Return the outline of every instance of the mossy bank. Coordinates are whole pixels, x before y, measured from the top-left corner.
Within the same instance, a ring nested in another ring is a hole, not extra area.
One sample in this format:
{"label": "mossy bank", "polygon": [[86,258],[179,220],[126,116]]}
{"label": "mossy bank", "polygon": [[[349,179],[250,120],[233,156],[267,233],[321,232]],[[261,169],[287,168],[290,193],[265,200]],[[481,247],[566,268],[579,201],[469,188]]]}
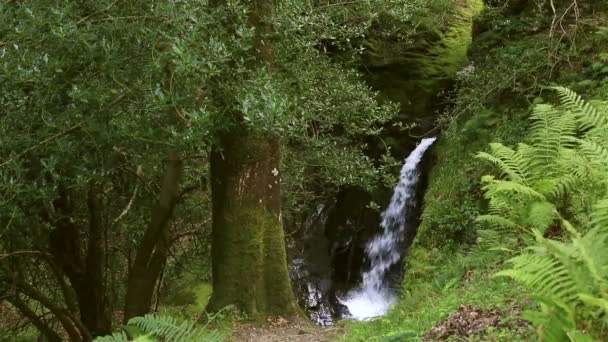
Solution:
{"label": "mossy bank", "polygon": [[482,310],[495,310],[501,317],[500,321],[470,335],[453,335],[456,340],[508,341],[533,339],[534,329],[521,321],[520,311],[534,304],[529,299],[529,292],[508,279],[494,276],[519,247],[517,240],[501,241],[501,250],[491,249],[488,242],[496,238],[475,220],[488,208],[482,192],[481,175],[494,173],[491,166],[474,157],[478,152],[487,150],[489,142],[501,142],[509,147],[526,140],[529,129],[528,117],[534,104],[556,99],[545,87],[559,84],[573,89],[586,98],[608,98],[608,39],[606,5],[599,2],[547,1],[522,0],[509,2],[485,1],[485,9],[476,17],[472,27],[472,44],[468,50],[470,64],[458,73],[459,82],[456,90],[448,96],[451,103],[449,110],[439,115],[438,125],[441,129],[441,137],[435,149],[422,218],[415,241],[408,254],[401,301],[388,316],[368,323],[348,323],[349,332],[343,341],[363,341],[374,340],[397,341],[424,339],[432,328],[441,324],[462,305],[472,305]]}

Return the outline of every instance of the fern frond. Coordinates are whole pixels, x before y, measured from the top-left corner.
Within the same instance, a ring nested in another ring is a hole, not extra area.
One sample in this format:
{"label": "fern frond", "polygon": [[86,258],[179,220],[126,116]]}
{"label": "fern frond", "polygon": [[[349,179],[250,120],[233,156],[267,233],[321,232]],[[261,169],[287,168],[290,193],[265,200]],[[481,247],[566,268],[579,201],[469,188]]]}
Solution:
{"label": "fern frond", "polygon": [[529,204],[528,207],[527,217],[524,218],[524,223],[528,226],[532,227],[538,230],[543,232],[555,221],[556,217],[556,209],[554,205],[549,202],[545,201],[538,201]]}
{"label": "fern frond", "polygon": [[513,211],[513,203],[506,198],[499,196],[495,196],[490,198],[488,211],[491,215],[507,217],[506,216]]}
{"label": "fern frond", "polygon": [[160,316],[149,314],[142,317],[138,317],[132,318],[129,322],[130,325],[138,326],[144,333],[163,338],[166,341],[173,341],[177,342],[190,341],[208,341],[213,342],[218,341],[222,341],[221,335],[209,332],[197,327],[194,323],[185,321],[180,323],[176,318],[169,316]]}
{"label": "fern frond", "polygon": [[567,194],[569,193],[579,185],[580,181],[580,177],[574,174],[567,174],[557,178],[548,180],[549,185],[550,183],[550,188],[547,192],[547,194],[550,198],[555,199],[563,198]]}
{"label": "fern frond", "polygon": [[545,196],[540,193],[534,189],[528,186],[513,181],[495,180],[490,183],[484,187],[487,196],[492,197],[496,196],[500,194],[516,194],[524,196],[528,198],[540,200],[546,200]]}
{"label": "fern frond", "polygon": [[130,341],[129,338],[126,333],[121,331],[122,332],[118,332],[111,334],[113,335],[105,336],[101,336],[94,339],[94,342],[126,342]]}
{"label": "fern frond", "polygon": [[527,182],[526,177],[527,166],[524,156],[500,143],[492,143],[490,145],[491,153],[481,152],[475,157],[486,160],[498,166],[501,171],[508,176],[510,180],[525,183]]}
{"label": "fern frond", "polygon": [[581,292],[587,292],[582,289],[587,289],[589,293],[603,293],[607,300],[608,298],[608,231],[603,231],[598,228],[590,230],[583,238],[573,240],[573,244],[578,252],[578,257],[590,277],[579,288]]}
{"label": "fern frond", "polygon": [[567,303],[574,303],[578,297],[576,282],[571,278],[567,268],[557,259],[548,255],[538,255],[524,254],[508,260],[513,268],[496,273],[496,275],[509,277],[535,290],[538,295]]}
{"label": "fern frond", "polygon": [[520,227],[517,224],[510,220],[504,217],[496,215],[481,215],[477,217],[476,221],[486,223],[494,226],[508,228],[516,228]]}
{"label": "fern frond", "polygon": [[536,158],[532,162],[534,169],[538,171],[537,175],[541,177],[553,172],[554,170],[550,168],[550,164],[557,160],[562,149],[567,148],[571,148],[575,144],[572,140],[576,135],[577,126],[575,118],[570,113],[561,111],[550,105],[544,104],[535,106],[531,119],[533,120],[532,127],[532,136]]}
{"label": "fern frond", "polygon": [[580,146],[581,150],[588,159],[592,161],[601,165],[605,170],[608,166],[608,148],[594,141],[586,139],[576,139]]}
{"label": "fern frond", "polygon": [[557,93],[560,99],[562,106],[576,115],[580,123],[580,129],[586,130],[595,127],[606,125],[607,122],[606,113],[600,111],[592,105],[582,99],[582,97],[575,92],[565,87],[552,87]]}
{"label": "fern frond", "polygon": [[[532,142],[531,146],[520,144],[516,152],[499,144],[493,146],[490,153],[477,155],[499,166],[506,177],[502,180],[489,176],[482,177],[484,194],[489,201],[488,215],[479,216],[478,221],[501,227],[521,227],[530,228],[536,243],[521,254],[509,260],[510,268],[495,274],[508,277],[531,288],[541,305],[541,311],[531,312],[529,318],[536,326],[540,339],[547,341],[586,341],[592,338],[576,328],[585,325],[586,332],[594,333],[590,327],[608,315],[608,111],[592,105],[569,89],[556,87],[562,106],[537,105],[532,114]],[[570,234],[559,240],[548,239],[543,236],[545,227],[560,223],[560,229]]]}
{"label": "fern frond", "polygon": [[563,341],[567,340],[567,332],[575,329],[574,320],[574,313],[568,306],[550,299],[537,296],[533,296],[541,305],[541,311],[527,311],[523,313],[523,318],[533,323],[537,328],[537,332],[539,335],[539,341]]}
{"label": "fern frond", "polygon": [[599,230],[608,231],[608,198],[598,201],[594,206],[592,217],[592,224],[596,226]]}
{"label": "fern frond", "polygon": [[585,294],[580,294],[579,297],[582,301],[592,306],[593,306],[597,307],[603,311],[603,312],[608,313],[608,300],[603,298],[600,298],[592,296]]}

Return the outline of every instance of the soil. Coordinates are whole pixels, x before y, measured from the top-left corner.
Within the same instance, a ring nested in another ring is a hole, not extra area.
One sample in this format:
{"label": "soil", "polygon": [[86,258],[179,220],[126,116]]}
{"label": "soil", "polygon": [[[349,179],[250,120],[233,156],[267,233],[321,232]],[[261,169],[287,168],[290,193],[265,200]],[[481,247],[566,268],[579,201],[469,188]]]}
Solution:
{"label": "soil", "polygon": [[520,328],[524,329],[528,327],[528,323],[520,319],[516,319],[510,322],[505,322],[503,318],[510,317],[520,317],[522,308],[514,307],[507,312],[495,310],[484,310],[471,305],[461,305],[457,311],[449,316],[446,320],[440,322],[434,327],[423,337],[422,341],[437,341],[446,340],[450,338],[457,340],[464,338],[475,336],[482,336],[489,327],[502,328]]}
{"label": "soil", "polygon": [[343,328],[339,327],[323,327],[315,325],[313,323],[302,320],[295,320],[289,321],[281,316],[268,318],[266,324],[241,323],[232,337],[230,342],[283,342],[287,341],[292,342],[325,342],[336,341],[343,332]]}

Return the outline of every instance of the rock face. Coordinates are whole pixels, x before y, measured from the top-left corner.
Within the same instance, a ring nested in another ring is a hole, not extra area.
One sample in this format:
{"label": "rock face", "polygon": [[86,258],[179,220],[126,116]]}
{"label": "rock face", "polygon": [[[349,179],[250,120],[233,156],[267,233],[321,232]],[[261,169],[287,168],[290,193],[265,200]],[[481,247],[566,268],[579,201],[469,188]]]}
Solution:
{"label": "rock face", "polygon": [[343,191],[334,199],[327,203],[319,204],[304,223],[300,230],[295,233],[289,245],[290,263],[290,271],[295,293],[301,307],[308,313],[310,318],[321,325],[330,325],[345,315],[345,308],[337,299],[360,280],[363,263],[365,243],[375,231],[379,217],[377,212],[366,207],[371,199],[370,195],[360,189],[349,189]]}
{"label": "rock face", "polygon": [[[295,294],[301,307],[306,311],[312,320],[323,326],[332,325],[335,321],[348,316],[348,310],[337,298],[344,298],[348,291],[359,285],[362,280],[362,272],[369,268],[369,262],[366,258],[365,246],[380,230],[380,212],[367,207],[372,198],[370,194],[360,189],[352,188],[343,190],[333,199],[326,203],[318,204],[298,231],[293,234],[288,245],[290,262],[289,268]],[[408,247],[414,239],[419,220],[422,195],[427,184],[426,175],[431,162],[429,158],[424,158],[422,164],[421,173],[417,189],[417,200],[409,210],[410,214],[407,219],[408,230],[403,243],[401,257],[405,256]],[[388,272],[388,283],[394,287],[398,287],[403,275],[402,263],[397,263]],[[390,189],[383,197],[378,203],[388,204]]]}

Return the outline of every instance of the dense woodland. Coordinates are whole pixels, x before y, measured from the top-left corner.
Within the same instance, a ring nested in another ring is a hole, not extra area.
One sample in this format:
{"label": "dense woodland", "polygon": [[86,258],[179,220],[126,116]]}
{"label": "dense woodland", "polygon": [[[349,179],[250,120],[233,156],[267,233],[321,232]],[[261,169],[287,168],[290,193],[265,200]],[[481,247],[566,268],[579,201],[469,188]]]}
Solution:
{"label": "dense woodland", "polygon": [[[11,0],[0,2],[0,341],[398,341],[608,341],[608,2],[585,0],[69,0]],[[315,326],[299,297],[300,285],[290,272],[295,250],[302,249],[303,230],[321,203],[330,203],[363,222],[364,229],[332,228],[320,234],[332,239],[331,254],[337,277],[353,284],[366,265],[362,246],[377,229],[377,220],[399,175],[400,164],[422,137],[439,137],[422,169],[423,187],[398,274],[400,299],[386,316],[368,321],[341,320],[330,327]]]}

